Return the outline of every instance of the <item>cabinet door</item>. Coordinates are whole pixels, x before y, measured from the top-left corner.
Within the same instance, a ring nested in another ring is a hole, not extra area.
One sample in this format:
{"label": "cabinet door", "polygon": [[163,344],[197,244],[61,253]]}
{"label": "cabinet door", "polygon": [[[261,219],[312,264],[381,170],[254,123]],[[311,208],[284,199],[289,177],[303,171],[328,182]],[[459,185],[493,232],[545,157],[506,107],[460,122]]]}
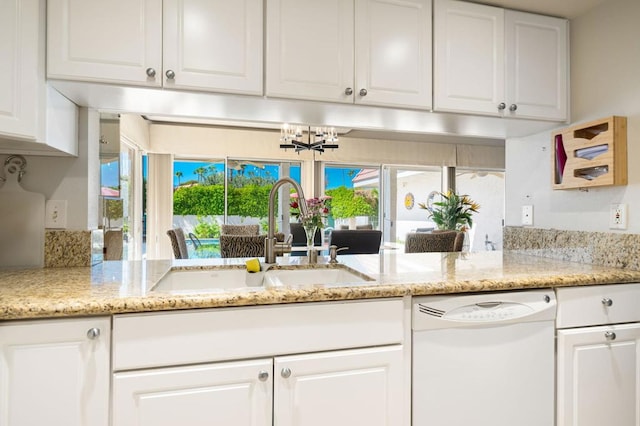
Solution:
{"label": "cabinet door", "polygon": [[[558,392],[558,426],[600,426],[604,425],[633,426],[640,424],[638,409],[640,382],[640,324],[621,325],[558,330],[558,364],[557,368]],[[610,333],[615,333],[615,339]]]}
{"label": "cabinet door", "polygon": [[[262,0],[164,0],[163,46],[164,86],[168,88],[180,88],[253,94],[262,95],[262,60],[263,26]],[[167,76],[176,75],[172,79]]]}
{"label": "cabinet door", "polygon": [[[82,426],[108,426],[110,369],[109,365],[110,343],[110,320],[106,318],[54,320],[0,325],[0,388],[3,396],[0,400],[0,426],[49,425]],[[92,329],[100,330],[99,336],[87,334]]]}
{"label": "cabinet door", "polygon": [[434,11],[434,110],[499,115],[503,113],[499,105],[504,102],[504,9],[467,2],[450,0],[436,0]]}
{"label": "cabinet door", "polygon": [[0,106],[0,134],[8,136],[33,138],[37,136],[38,97],[39,93],[38,77],[43,78],[38,72],[43,70],[43,53],[40,47],[40,23],[39,16],[40,0],[2,0],[0,18],[0,65]]}
{"label": "cabinet door", "polygon": [[224,363],[115,373],[113,383],[113,426],[199,426],[222,425],[247,426],[271,426],[273,385],[272,374],[272,359],[261,360]]}
{"label": "cabinet door", "polygon": [[353,102],[354,39],[354,11],[353,0],[267,0],[266,32],[267,36],[266,81],[266,96],[344,102],[349,103]]}
{"label": "cabinet door", "polygon": [[274,364],[275,381],[274,386],[274,426],[348,426],[357,425],[380,426],[406,426],[408,417],[403,411],[403,400],[410,397],[404,393],[403,385],[402,362],[403,358],[401,345],[388,347],[311,354],[276,358]]}
{"label": "cabinet door", "polygon": [[430,109],[431,105],[431,31],[431,0],[356,0],[355,54],[356,68],[355,100],[357,103]]}
{"label": "cabinet door", "polygon": [[47,35],[47,72],[49,78],[54,78],[160,86],[162,81],[160,74],[162,69],[162,0],[111,0],[106,2],[97,0],[48,0]]}
{"label": "cabinet door", "polygon": [[508,114],[516,117],[558,120],[563,121],[567,119],[568,75],[567,20],[520,12],[505,11],[506,77],[506,99]]}

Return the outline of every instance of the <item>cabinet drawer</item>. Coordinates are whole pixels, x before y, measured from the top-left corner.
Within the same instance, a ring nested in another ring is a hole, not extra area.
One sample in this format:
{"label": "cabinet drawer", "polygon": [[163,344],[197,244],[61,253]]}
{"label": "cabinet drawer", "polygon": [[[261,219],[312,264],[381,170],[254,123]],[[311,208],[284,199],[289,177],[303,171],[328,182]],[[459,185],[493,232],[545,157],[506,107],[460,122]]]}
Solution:
{"label": "cabinet drawer", "polygon": [[385,300],[320,303],[232,308],[140,314],[115,315],[113,327],[113,360],[114,370],[121,370],[271,356],[278,354],[290,354],[400,343],[403,339],[403,303],[401,299]]}
{"label": "cabinet drawer", "polygon": [[631,284],[624,284],[561,288],[557,289],[558,309],[556,323],[557,327],[561,328],[640,321],[640,284],[635,283]]}

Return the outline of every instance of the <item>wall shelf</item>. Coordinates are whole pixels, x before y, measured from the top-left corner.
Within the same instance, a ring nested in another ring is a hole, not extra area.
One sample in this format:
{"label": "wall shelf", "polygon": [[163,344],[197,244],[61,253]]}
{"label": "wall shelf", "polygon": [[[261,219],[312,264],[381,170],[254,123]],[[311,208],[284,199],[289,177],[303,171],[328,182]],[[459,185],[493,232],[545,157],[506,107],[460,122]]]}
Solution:
{"label": "wall shelf", "polygon": [[627,117],[612,116],[606,118],[562,129],[552,134],[552,183],[553,189],[570,189],[614,185],[627,185]]}

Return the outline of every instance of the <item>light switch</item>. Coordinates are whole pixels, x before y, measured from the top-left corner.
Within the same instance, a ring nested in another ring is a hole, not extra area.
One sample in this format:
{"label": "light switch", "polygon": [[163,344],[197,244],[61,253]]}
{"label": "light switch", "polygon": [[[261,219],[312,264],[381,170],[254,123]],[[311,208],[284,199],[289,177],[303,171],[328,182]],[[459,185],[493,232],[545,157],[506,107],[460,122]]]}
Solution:
{"label": "light switch", "polygon": [[67,200],[47,200],[45,206],[45,228],[62,229],[67,228]]}
{"label": "light switch", "polygon": [[522,206],[522,225],[533,225],[533,206],[531,205],[526,205]]}

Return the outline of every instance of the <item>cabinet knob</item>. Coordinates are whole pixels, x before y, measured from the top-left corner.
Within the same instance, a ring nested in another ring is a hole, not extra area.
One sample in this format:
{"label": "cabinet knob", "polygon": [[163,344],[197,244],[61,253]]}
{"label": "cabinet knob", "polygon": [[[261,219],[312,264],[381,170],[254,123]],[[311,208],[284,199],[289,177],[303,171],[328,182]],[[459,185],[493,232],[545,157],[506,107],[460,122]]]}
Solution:
{"label": "cabinet knob", "polygon": [[506,108],[506,104],[503,102],[499,104],[498,103],[497,109],[500,111],[504,110]]}
{"label": "cabinet knob", "polygon": [[100,334],[100,330],[101,329],[93,327],[95,328],[90,328],[87,332],[87,337],[92,340],[99,338]]}
{"label": "cabinet knob", "polygon": [[606,340],[611,341],[615,340],[617,336],[616,337],[616,333],[611,331],[607,331],[606,333],[605,331],[605,336]]}
{"label": "cabinet knob", "polygon": [[288,368],[286,367],[281,370],[281,376],[284,378],[289,378],[291,375],[291,370]]}
{"label": "cabinet knob", "polygon": [[512,112],[516,111],[517,110],[517,106],[516,104],[512,104],[509,106],[509,110]]}
{"label": "cabinet knob", "polygon": [[156,70],[153,68],[150,67],[146,69],[146,75],[149,77],[155,77],[156,75]]}
{"label": "cabinet knob", "polygon": [[363,97],[367,95],[367,90],[363,88],[364,89],[360,89],[359,94],[359,95]]}
{"label": "cabinet knob", "polygon": [[175,78],[175,72],[172,70],[167,70],[165,74],[167,78],[172,80],[173,79]]}
{"label": "cabinet knob", "polygon": [[263,382],[268,380],[269,376],[269,374],[267,371],[261,370],[258,375],[258,379]]}
{"label": "cabinet knob", "polygon": [[606,297],[602,299],[602,304],[607,307],[608,307],[612,306],[613,302],[612,299]]}
{"label": "cabinet knob", "polygon": [[347,94],[348,96],[353,94],[353,89],[349,87],[347,88],[346,88],[344,92],[346,96]]}

